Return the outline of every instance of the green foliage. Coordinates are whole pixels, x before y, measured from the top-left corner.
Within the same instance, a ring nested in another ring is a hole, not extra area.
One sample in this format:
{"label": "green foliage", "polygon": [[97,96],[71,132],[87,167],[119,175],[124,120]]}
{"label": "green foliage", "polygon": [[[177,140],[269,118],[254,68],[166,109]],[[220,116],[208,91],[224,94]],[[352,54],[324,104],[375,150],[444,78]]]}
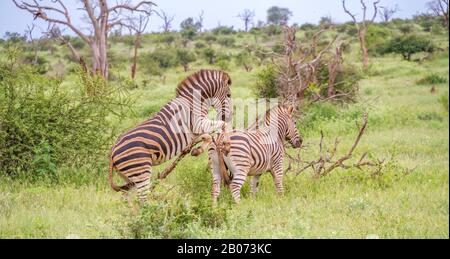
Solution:
{"label": "green foliage", "polygon": [[233,37],[221,37],[217,40],[217,44],[218,43],[221,45],[225,47],[233,47],[235,43],[235,38]]}
{"label": "green foliage", "polygon": [[234,30],[233,26],[228,27],[226,26],[218,26],[212,30],[212,33],[215,35],[228,35],[235,34],[235,30]]}
{"label": "green foliage", "polygon": [[22,35],[16,32],[11,32],[7,31],[6,33],[5,31],[4,38],[5,38],[7,42],[11,43],[16,44],[16,43],[25,42],[27,38],[25,35]]}
{"label": "green foliage", "polygon": [[188,30],[182,30],[181,32],[181,36],[186,39],[192,41],[195,37],[197,34],[196,30],[190,29],[186,29]]}
{"label": "green foliage", "polygon": [[277,73],[274,67],[269,65],[257,73],[256,76],[255,90],[258,97],[270,98],[274,98],[278,96],[277,89]]}
{"label": "green foliage", "polygon": [[267,23],[280,26],[279,25],[287,24],[289,20],[292,15],[292,12],[287,8],[283,8],[276,6],[271,6],[267,11]]}
{"label": "green foliage", "polygon": [[194,53],[188,50],[184,49],[178,49],[176,53],[177,59],[178,62],[187,70],[189,63],[194,62],[196,59],[196,57]]}
{"label": "green foliage", "polygon": [[254,61],[254,57],[249,51],[245,50],[236,55],[235,58],[236,65],[244,67],[247,66],[251,65]]}
{"label": "green foliage", "polygon": [[86,85],[89,76],[83,76],[83,85],[77,85],[80,91],[76,92],[61,91],[61,80],[46,78],[38,73],[31,67],[17,63],[17,57],[13,55],[9,61],[0,63],[0,167],[3,173],[14,176],[17,172],[30,170],[29,176],[55,172],[55,167],[65,164],[81,164],[105,154],[106,146],[111,136],[111,128],[106,118],[113,106],[114,100],[107,96],[105,92],[101,95],[92,95],[86,96],[86,88],[100,87],[98,81],[92,81],[90,86]]}
{"label": "green foliage", "polygon": [[159,48],[152,51],[154,52],[144,54],[141,59],[140,58],[142,65],[140,66],[145,66],[150,63],[155,62],[157,63],[160,68],[164,69],[172,67],[176,65],[177,63],[177,53],[175,49],[171,48]]}
{"label": "green foliage", "polygon": [[[372,25],[368,27],[368,30],[366,34],[366,40],[367,46],[371,55],[380,54],[384,54],[385,47],[388,43],[390,39],[392,34],[392,30],[389,29],[384,26],[376,24],[372,24]],[[353,24],[352,27],[356,27]]]}
{"label": "green foliage", "polygon": [[263,31],[266,35],[271,36],[278,35],[282,33],[281,27],[277,25],[271,24],[272,25],[268,25],[264,27],[263,26]]}
{"label": "green foliage", "polygon": [[310,30],[314,30],[317,29],[317,26],[311,23],[305,23],[300,26],[300,30],[306,31]]}
{"label": "green foliage", "polygon": [[180,27],[182,32],[185,31],[192,31],[195,33],[197,33],[198,32],[200,28],[200,24],[199,23],[194,21],[194,18],[190,17],[181,22]]}
{"label": "green foliage", "polygon": [[200,41],[195,43],[195,48],[197,49],[201,49],[206,48],[206,44]]}
{"label": "green foliage", "polygon": [[203,54],[205,58],[209,65],[210,64],[215,64],[217,56],[216,51],[212,48],[207,48],[203,50]]}
{"label": "green foliage", "polygon": [[[25,55],[24,55],[22,59],[23,60],[22,62],[26,64],[31,64],[35,65],[35,67],[38,73],[43,74],[47,73],[50,67],[48,60],[42,56],[38,55],[37,58],[34,53],[29,53]],[[34,63],[36,60],[36,64],[34,64]]]}
{"label": "green foliage", "polygon": [[394,53],[401,54],[405,60],[411,60],[412,55],[421,52],[426,52],[430,53],[434,52],[435,48],[434,44],[426,37],[412,34],[394,38],[387,45],[383,53]]}
{"label": "green foliage", "polygon": [[444,77],[437,74],[430,74],[422,78],[416,82],[419,85],[426,85],[439,84],[443,84],[448,82],[447,78]]}
{"label": "green foliage", "polygon": [[160,42],[164,43],[168,45],[171,45],[174,41],[175,43],[176,37],[174,34],[170,33],[166,33],[162,35],[160,39]]}
{"label": "green foliage", "polygon": [[178,197],[174,199],[151,202],[142,207],[137,215],[132,215],[124,217],[116,226],[122,238],[146,238],[179,239],[194,238],[193,234],[190,230],[190,225],[199,224],[204,227],[211,228],[219,227],[227,221],[226,210],[222,209],[215,209],[197,202],[192,203],[188,202],[184,199]]}

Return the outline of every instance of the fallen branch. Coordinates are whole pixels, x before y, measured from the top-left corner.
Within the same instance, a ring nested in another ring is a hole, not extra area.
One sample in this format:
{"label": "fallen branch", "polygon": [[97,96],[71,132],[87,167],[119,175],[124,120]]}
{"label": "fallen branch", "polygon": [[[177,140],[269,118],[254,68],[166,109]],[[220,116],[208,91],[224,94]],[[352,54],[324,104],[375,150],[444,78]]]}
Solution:
{"label": "fallen branch", "polygon": [[345,164],[345,162],[352,158],[353,154],[366,130],[368,121],[368,115],[366,112],[363,117],[363,123],[359,130],[357,137],[349,150],[345,154],[345,155],[337,159],[334,159],[340,142],[338,138],[335,139],[333,148],[324,152],[324,136],[322,130],[319,146],[319,153],[320,155],[318,159],[311,161],[305,161],[301,160],[299,152],[296,158],[288,154],[287,156],[289,163],[288,170],[286,171],[292,170],[292,163],[296,163],[298,170],[295,174],[298,175],[307,170],[312,169],[315,177],[322,177],[327,175],[337,168],[342,168],[347,169],[352,168],[356,168],[360,170],[364,167],[373,167],[377,168],[370,175],[375,176],[380,174],[386,161],[378,159],[375,161],[366,160],[367,153],[365,153],[359,158],[358,162],[350,166]]}

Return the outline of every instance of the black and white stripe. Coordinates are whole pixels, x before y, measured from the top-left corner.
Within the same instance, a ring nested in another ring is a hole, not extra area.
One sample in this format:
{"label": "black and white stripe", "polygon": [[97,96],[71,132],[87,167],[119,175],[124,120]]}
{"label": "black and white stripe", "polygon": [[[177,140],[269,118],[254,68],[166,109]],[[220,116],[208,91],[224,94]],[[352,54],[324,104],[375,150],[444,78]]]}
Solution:
{"label": "black and white stripe", "polygon": [[[230,91],[231,79],[227,73],[217,70],[202,70],[185,79],[178,87],[176,98],[167,104],[154,116],[121,136],[111,150],[109,175],[112,188],[117,191],[126,191],[133,187],[137,189],[139,198],[144,201],[148,193],[150,185],[150,177],[152,166],[158,165],[174,157],[191,145],[198,136],[224,128],[225,121],[231,119],[230,98]],[[116,168],[119,173],[128,183],[122,186],[116,186],[112,180],[112,170]],[[217,112],[217,120],[207,119],[208,111],[212,105]]]}
{"label": "black and white stripe", "polygon": [[[264,127],[260,129],[253,129],[245,131],[236,130],[220,134],[215,141],[212,142],[209,151],[210,164],[213,176],[212,199],[215,204],[220,191],[220,183],[227,178],[223,170],[223,165],[225,165],[231,173],[232,178],[229,185],[233,198],[237,203],[240,199],[240,191],[248,175],[253,177],[251,184],[251,193],[256,193],[260,175],[266,171],[270,171],[274,179],[276,189],[279,194],[284,192],[282,181],[283,175],[283,162],[285,154],[284,140],[288,140],[294,148],[300,148],[302,141],[294,122],[292,118],[293,108],[289,108],[282,106],[277,106],[266,113],[264,120]],[[219,155],[223,156],[224,164],[221,164],[222,160]]]}

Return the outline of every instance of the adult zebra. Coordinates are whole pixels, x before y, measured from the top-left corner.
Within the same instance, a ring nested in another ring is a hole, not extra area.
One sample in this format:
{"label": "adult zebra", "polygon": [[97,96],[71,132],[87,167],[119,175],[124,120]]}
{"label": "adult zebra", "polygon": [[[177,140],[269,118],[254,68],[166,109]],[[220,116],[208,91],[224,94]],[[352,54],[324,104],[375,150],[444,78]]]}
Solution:
{"label": "adult zebra", "polygon": [[[248,175],[253,176],[251,184],[251,193],[256,194],[259,179],[261,174],[267,171],[271,171],[275,184],[278,193],[283,193],[283,186],[282,182],[283,174],[283,162],[285,153],[284,140],[288,140],[294,148],[300,148],[302,143],[302,139],[299,134],[292,116],[294,108],[279,105],[266,112],[264,119],[264,126],[260,130],[256,124],[246,131],[235,130],[219,134],[210,145],[209,152],[210,164],[213,176],[212,194],[213,204],[216,204],[218,195],[220,194],[220,183],[223,182],[230,187],[234,199],[237,204],[240,200],[240,191]],[[198,156],[201,152],[194,150],[193,154]],[[231,180],[226,169],[226,167],[231,171]]]}
{"label": "adult zebra", "polygon": [[[224,128],[227,122],[232,116],[230,105],[231,92],[230,94],[231,78],[227,73],[219,70],[201,70],[181,81],[176,90],[176,98],[167,104],[154,116],[121,136],[111,150],[109,174],[110,185],[116,191],[127,191],[133,187],[137,189],[139,199],[145,202],[150,186],[150,176],[152,166],[158,165],[172,158],[190,146],[198,136]],[[114,168],[118,171],[120,176],[126,180],[127,184],[120,186],[115,185],[112,178]],[[208,110],[212,105],[217,113],[217,121],[207,119]]]}

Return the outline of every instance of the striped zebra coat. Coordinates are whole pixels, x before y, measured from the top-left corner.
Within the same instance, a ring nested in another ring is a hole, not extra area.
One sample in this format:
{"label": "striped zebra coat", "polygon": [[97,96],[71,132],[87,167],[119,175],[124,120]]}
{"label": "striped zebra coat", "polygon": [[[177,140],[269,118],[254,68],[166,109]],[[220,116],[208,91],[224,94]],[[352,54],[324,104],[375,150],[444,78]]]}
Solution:
{"label": "striped zebra coat", "polygon": [[[218,195],[220,194],[220,184],[223,180],[224,184],[229,186],[236,204],[240,201],[240,191],[248,175],[253,177],[251,183],[251,193],[256,194],[259,180],[262,173],[269,171],[271,172],[274,180],[276,189],[279,194],[283,193],[283,186],[282,182],[283,174],[283,162],[285,154],[284,140],[288,140],[294,148],[301,148],[302,140],[292,118],[293,108],[287,108],[283,106],[277,106],[267,112],[264,118],[264,126],[261,130],[256,126],[252,129],[246,131],[232,130],[234,131],[219,134],[210,145],[209,152],[210,164],[213,176],[212,191],[212,199],[214,204],[216,204]],[[231,174],[231,180],[227,172],[227,168]]]}
{"label": "striped zebra coat", "polygon": [[[117,191],[127,191],[132,188],[136,189],[140,200],[145,202],[150,186],[150,177],[152,166],[158,165],[176,156],[192,144],[200,135],[222,129],[225,125],[225,120],[231,119],[230,98],[230,91],[231,79],[227,73],[217,70],[202,70],[186,78],[177,86],[176,97],[151,118],[120,136],[112,148],[110,157],[109,180],[112,188]],[[113,183],[113,172],[114,168],[127,183],[121,187]],[[211,106],[217,111],[217,120],[211,120],[207,118],[208,111]]]}

